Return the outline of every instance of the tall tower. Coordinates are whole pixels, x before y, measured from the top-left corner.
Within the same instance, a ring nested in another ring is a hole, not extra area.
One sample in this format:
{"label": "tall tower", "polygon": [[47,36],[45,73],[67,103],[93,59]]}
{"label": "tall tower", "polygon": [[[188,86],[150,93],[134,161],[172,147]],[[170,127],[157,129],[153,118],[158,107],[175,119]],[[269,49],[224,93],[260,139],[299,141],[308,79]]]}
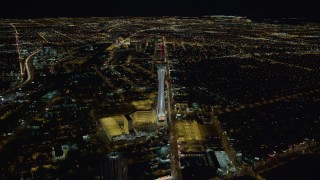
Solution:
{"label": "tall tower", "polygon": [[157,117],[156,122],[158,126],[163,126],[167,125],[166,115],[165,106],[164,88],[164,84],[166,69],[166,64],[162,63],[156,65],[157,69],[158,77],[158,94],[157,111]]}
{"label": "tall tower", "polygon": [[113,152],[111,152],[102,159],[101,170],[101,175],[100,179],[103,180],[126,180],[128,179],[127,175],[128,171],[127,164],[127,160],[123,157],[121,153]]}

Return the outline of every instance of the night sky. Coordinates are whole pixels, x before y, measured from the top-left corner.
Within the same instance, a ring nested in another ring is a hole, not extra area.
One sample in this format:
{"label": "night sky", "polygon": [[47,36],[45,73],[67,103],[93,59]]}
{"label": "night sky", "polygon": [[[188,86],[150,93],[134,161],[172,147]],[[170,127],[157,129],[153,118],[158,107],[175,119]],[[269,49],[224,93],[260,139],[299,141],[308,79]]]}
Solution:
{"label": "night sky", "polygon": [[214,15],[238,15],[262,17],[268,18],[269,17],[292,17],[305,18],[317,20],[319,19],[318,7],[315,0],[301,0],[297,1],[281,0],[192,0],[160,0],[156,1],[152,0],[116,0],[112,1],[108,0],[32,0],[1,0],[0,7],[0,17],[19,18],[42,17],[59,17],[63,16],[68,17],[108,16],[157,16],[174,15],[191,16]]}

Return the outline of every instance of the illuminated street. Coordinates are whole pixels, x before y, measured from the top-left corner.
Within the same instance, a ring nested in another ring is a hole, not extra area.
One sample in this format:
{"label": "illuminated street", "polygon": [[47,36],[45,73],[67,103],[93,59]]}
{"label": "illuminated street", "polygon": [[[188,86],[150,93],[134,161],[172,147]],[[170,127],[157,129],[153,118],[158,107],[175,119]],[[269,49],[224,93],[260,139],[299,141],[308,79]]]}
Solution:
{"label": "illuminated street", "polygon": [[[286,178],[282,173],[301,166],[301,173],[296,177],[317,177],[315,167],[319,167],[320,113],[320,46],[319,41],[320,24],[294,19],[277,21],[269,19],[260,20],[243,16],[212,16],[190,17],[178,16],[156,17],[122,17],[58,18],[0,19],[0,175],[1,179],[101,179],[121,177],[120,179],[200,179],[235,179],[239,178],[268,179]],[[117,171],[109,167],[115,163]]]}

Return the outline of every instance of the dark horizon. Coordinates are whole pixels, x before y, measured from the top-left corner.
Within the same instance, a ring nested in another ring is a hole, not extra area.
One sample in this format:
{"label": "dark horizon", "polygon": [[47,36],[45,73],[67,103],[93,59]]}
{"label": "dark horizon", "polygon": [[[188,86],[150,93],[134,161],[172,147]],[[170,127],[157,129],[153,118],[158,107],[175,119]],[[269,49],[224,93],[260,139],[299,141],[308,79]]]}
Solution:
{"label": "dark horizon", "polygon": [[114,1],[110,2],[104,2],[93,0],[86,2],[64,1],[60,0],[52,1],[47,1],[31,0],[27,2],[11,2],[5,0],[0,7],[0,18],[33,18],[56,17],[105,17],[128,16],[141,17],[150,16],[194,16],[217,15],[227,15],[244,16],[258,18],[300,18],[315,21],[319,21],[319,16],[317,12],[316,4],[310,0],[307,0],[299,3],[283,1],[281,2],[273,0],[256,2],[252,0],[240,0],[236,2],[232,2],[232,0],[211,2],[197,1],[183,1],[179,0],[175,1],[154,1],[138,0],[134,2],[126,0],[119,2]]}

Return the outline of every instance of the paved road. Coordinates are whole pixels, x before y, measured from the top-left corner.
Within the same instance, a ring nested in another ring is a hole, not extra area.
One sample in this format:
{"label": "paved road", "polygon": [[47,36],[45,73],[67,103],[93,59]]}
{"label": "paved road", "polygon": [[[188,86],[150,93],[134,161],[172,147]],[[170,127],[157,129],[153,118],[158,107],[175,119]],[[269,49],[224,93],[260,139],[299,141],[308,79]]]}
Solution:
{"label": "paved road", "polygon": [[220,108],[214,109],[215,114],[221,114],[233,112],[243,111],[243,110],[255,108],[266,105],[276,103],[285,101],[290,100],[298,99],[298,98],[310,95],[314,93],[316,93],[320,92],[320,89],[312,89],[314,90],[303,91],[305,92],[300,92],[289,95],[277,97],[275,97],[271,99],[265,99],[254,102],[251,103],[238,105],[230,107]]}
{"label": "paved road", "polygon": [[35,51],[32,54],[27,57],[25,61],[25,65],[27,73],[27,77],[28,76],[25,82],[22,83],[22,86],[28,83],[33,80],[34,76],[34,68],[32,62],[33,56],[34,56],[40,52],[41,50],[39,49]]}
{"label": "paved road", "polygon": [[9,24],[12,26],[15,32],[15,35],[17,50],[19,60],[20,68],[20,73],[22,77],[24,76],[24,72],[23,59],[21,55],[21,48],[19,42],[19,34],[14,24],[13,23]]}
{"label": "paved road", "polygon": [[[172,102],[173,104],[172,96],[170,80],[170,76],[169,65],[170,61],[165,61],[167,62],[166,75],[167,78],[166,79],[168,102],[168,106],[167,110],[168,114],[168,124],[169,132],[170,152],[171,172],[171,176],[172,176],[174,180],[182,180],[182,176],[181,171],[180,161],[178,153],[178,147],[176,133],[177,135],[176,131],[173,119],[174,119],[174,113],[172,113],[172,107],[173,109]],[[165,54],[165,57],[167,57],[167,54]],[[167,52],[165,49],[165,53]]]}

